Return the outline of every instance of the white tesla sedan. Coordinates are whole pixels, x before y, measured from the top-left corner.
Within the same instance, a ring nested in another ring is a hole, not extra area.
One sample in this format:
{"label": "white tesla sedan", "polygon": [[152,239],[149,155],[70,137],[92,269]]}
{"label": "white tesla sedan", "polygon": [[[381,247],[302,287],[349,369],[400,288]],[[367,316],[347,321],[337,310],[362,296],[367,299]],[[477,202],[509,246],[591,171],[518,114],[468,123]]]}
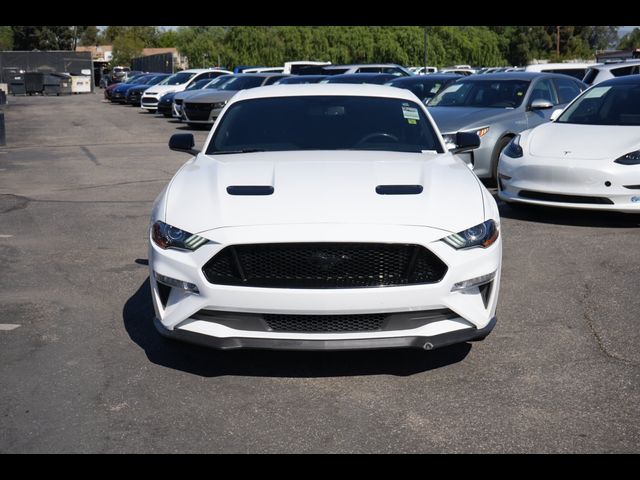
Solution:
{"label": "white tesla sedan", "polygon": [[640,75],[611,79],[587,90],[573,101],[554,121],[529,130],[514,138],[501,154],[498,170],[499,197],[509,203],[525,203],[574,208],[626,212],[640,212]]}
{"label": "white tesla sedan", "polygon": [[[306,84],[262,87],[238,92],[225,106],[209,134],[202,151],[196,151],[192,134],[174,134],[169,147],[196,155],[181,168],[155,202],[151,219],[149,256],[150,278],[157,328],[165,336],[225,349],[248,348],[323,350],[413,347],[429,349],[485,337],[494,326],[501,267],[500,221],[496,202],[469,168],[445,148],[442,138],[422,102],[407,90],[372,85]],[[480,143],[476,134],[461,133],[457,139],[458,149],[474,148]]]}

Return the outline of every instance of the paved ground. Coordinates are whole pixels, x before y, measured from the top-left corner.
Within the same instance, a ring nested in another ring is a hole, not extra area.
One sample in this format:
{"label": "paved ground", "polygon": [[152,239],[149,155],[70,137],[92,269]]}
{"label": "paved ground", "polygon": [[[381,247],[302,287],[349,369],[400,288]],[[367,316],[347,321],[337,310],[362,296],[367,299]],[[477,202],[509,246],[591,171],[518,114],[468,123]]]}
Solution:
{"label": "paved ground", "polygon": [[[6,112],[7,146],[0,149],[0,325],[0,397],[0,453],[26,452],[640,452],[640,294],[640,218],[543,210],[515,212],[503,204],[504,269],[497,327],[486,341],[429,352],[408,350],[356,353],[220,352],[164,340],[153,330],[146,261],[146,235],[151,203],[186,157],[165,147],[171,133],[187,129],[134,108],[101,103],[101,94],[69,97],[10,97]],[[201,144],[207,132],[195,131],[197,143]]]}

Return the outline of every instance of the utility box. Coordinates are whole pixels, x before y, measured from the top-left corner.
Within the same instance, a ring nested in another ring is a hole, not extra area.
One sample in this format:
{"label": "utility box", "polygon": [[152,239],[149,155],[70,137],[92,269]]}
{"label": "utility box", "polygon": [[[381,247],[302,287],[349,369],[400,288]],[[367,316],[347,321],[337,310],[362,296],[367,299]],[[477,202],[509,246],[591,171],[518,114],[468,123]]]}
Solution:
{"label": "utility box", "polygon": [[70,78],[72,79],[71,84],[71,89],[72,93],[91,93],[91,76],[81,76],[75,75]]}
{"label": "utility box", "polygon": [[27,72],[24,74],[24,78],[25,90],[26,94],[31,95],[35,93],[38,94],[42,94],[44,90],[44,73],[38,72]]}

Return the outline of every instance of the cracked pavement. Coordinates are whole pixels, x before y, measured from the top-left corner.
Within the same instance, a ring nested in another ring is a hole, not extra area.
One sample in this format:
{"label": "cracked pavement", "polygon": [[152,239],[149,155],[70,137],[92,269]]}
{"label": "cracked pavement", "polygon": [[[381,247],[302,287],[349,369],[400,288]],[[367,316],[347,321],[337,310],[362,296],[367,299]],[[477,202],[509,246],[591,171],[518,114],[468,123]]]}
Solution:
{"label": "cracked pavement", "polygon": [[[428,352],[413,350],[323,353],[251,351],[221,352],[162,339],[154,330],[146,264],[148,219],[152,202],[188,156],[167,150],[169,135],[193,130],[130,107],[103,103],[99,93],[61,97],[11,97],[5,108],[7,145],[0,150],[0,324],[20,325],[0,332],[0,452],[207,452],[211,453],[276,452],[379,452],[640,453],[640,332],[638,328],[640,263],[640,216],[529,208],[515,210],[501,203],[504,258],[497,327],[485,341]],[[196,130],[196,144],[201,145],[208,132]]]}

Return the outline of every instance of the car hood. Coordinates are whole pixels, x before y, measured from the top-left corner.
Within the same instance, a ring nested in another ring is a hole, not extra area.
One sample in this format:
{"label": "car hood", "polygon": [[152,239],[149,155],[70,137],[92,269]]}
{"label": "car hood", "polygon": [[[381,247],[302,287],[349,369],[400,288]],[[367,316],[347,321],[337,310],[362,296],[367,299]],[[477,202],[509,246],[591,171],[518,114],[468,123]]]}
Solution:
{"label": "car hood", "polygon": [[149,88],[151,88],[154,86],[142,85],[137,85],[130,88],[129,91],[143,91]]}
{"label": "car hood", "polygon": [[[345,151],[296,151],[217,155],[199,155],[184,165],[171,182],[166,192],[166,222],[192,233],[199,233],[222,227],[257,225],[298,224],[366,224],[423,226],[437,228],[450,233],[460,231],[485,221],[481,184],[466,165],[449,154]],[[378,185],[423,185],[423,193],[411,195],[380,195],[375,192]],[[231,195],[227,193],[227,186],[273,186],[274,192],[270,195]]]}
{"label": "car hood", "polygon": [[[177,92],[174,97],[176,100],[189,98],[199,94],[203,93],[203,89],[199,89],[195,90],[192,90],[180,92]],[[213,91],[213,89],[209,89],[209,92]]]}
{"label": "car hood", "polygon": [[540,157],[553,157],[591,160],[614,159],[640,148],[640,126],[632,126],[582,125],[552,122],[540,125],[529,132],[528,139],[528,151],[530,155]]}
{"label": "car hood", "polygon": [[228,100],[235,95],[238,91],[230,91],[212,90],[210,89],[197,92],[194,92],[194,95],[188,97],[188,101],[191,103],[212,103],[224,101]]}
{"label": "car hood", "polygon": [[182,91],[186,88],[186,84],[182,84],[180,85],[156,85],[149,88],[149,93],[156,93],[161,95],[170,92],[178,92]]}
{"label": "car hood", "polygon": [[442,133],[451,133],[471,128],[486,126],[499,121],[505,120],[517,113],[521,113],[516,109],[490,108],[460,107],[426,107]]}

